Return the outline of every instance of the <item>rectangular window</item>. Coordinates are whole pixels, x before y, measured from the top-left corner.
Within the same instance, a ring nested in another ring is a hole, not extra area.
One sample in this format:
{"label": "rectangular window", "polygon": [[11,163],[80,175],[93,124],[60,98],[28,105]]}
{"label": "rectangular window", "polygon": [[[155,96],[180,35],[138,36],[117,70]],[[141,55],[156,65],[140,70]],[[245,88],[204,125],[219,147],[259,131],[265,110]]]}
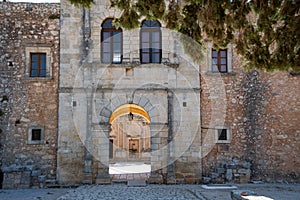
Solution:
{"label": "rectangular window", "polygon": [[48,80],[52,78],[52,66],[53,60],[51,48],[52,44],[48,44],[44,43],[46,44],[34,44],[34,46],[31,46],[25,47],[25,57],[26,61],[25,76],[27,78],[29,78],[29,80]]}
{"label": "rectangular window", "polygon": [[216,143],[230,143],[231,139],[230,130],[230,128],[226,126],[216,126],[215,129],[215,139]]}
{"label": "rectangular window", "polygon": [[221,49],[217,51],[217,50],[212,49],[212,72],[228,73],[227,60],[227,49]]}
{"label": "rectangular window", "polygon": [[46,65],[46,53],[30,53],[30,77],[46,77],[46,70],[47,72]]}
{"label": "rectangular window", "polygon": [[101,53],[102,57],[102,62],[105,63],[111,63],[118,64],[122,63],[122,56],[123,58],[122,51],[122,45],[123,41],[122,36],[122,31],[118,29],[118,30],[114,28],[103,28],[102,33],[101,43],[102,47]]}
{"label": "rectangular window", "polygon": [[140,34],[141,39],[140,40],[140,60],[142,64],[149,63],[161,63],[162,55],[162,37],[161,33],[160,24],[159,23],[155,21],[145,20],[142,24],[142,26]]}
{"label": "rectangular window", "polygon": [[28,133],[28,144],[43,144],[44,142],[44,127],[42,126],[31,126],[30,128],[29,126]]}
{"label": "rectangular window", "polygon": [[109,146],[109,158],[112,159],[113,157],[114,151],[114,147],[113,149],[114,144],[112,143],[114,143],[113,139],[110,139]]}

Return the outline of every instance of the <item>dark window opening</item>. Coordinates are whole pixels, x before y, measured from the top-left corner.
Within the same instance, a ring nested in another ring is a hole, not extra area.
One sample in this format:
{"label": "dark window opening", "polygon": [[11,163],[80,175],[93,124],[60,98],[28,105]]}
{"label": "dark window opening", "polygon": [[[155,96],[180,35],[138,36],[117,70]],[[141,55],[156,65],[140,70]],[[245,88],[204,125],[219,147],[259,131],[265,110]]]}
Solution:
{"label": "dark window opening", "polygon": [[122,50],[123,42],[122,29],[116,29],[116,27],[112,25],[113,19],[106,19],[102,25],[101,38],[101,55],[102,63],[113,63],[117,64],[122,63],[123,53],[123,48]]}
{"label": "dark window opening", "polygon": [[215,72],[226,73],[228,71],[227,66],[227,49],[223,49],[217,50],[219,51],[213,49],[212,52],[212,71]]}
{"label": "dark window opening", "polygon": [[113,141],[114,140],[110,139],[109,146],[109,158],[112,159],[113,157],[113,150],[114,152],[113,145]]}
{"label": "dark window opening", "polygon": [[161,63],[162,51],[162,44],[160,24],[157,21],[145,20],[142,24],[140,36],[141,40],[140,41],[140,57],[141,63]]}
{"label": "dark window opening", "polygon": [[40,141],[41,139],[41,131],[42,133],[41,129],[32,129],[32,135],[31,140],[34,141]]}
{"label": "dark window opening", "polygon": [[46,77],[46,53],[31,53],[30,56],[30,76],[33,77]]}
{"label": "dark window opening", "polygon": [[227,129],[219,129],[218,132],[218,140],[228,140],[227,135]]}

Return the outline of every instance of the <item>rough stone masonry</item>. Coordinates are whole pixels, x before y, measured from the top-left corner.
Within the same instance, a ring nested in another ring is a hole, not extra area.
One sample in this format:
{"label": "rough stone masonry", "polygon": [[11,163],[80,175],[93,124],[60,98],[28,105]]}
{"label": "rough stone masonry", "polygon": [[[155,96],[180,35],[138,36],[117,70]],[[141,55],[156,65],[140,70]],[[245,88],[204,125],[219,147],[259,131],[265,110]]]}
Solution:
{"label": "rough stone masonry", "polygon": [[[38,186],[45,183],[46,180],[56,180],[56,168],[58,117],[58,93],[59,71],[59,18],[60,4],[40,4],[18,3],[1,2],[0,7],[0,16],[1,20],[0,29],[0,60],[1,75],[0,86],[0,135],[0,141],[1,157],[0,161],[1,171],[1,186],[4,188],[27,188],[33,186]],[[47,52],[48,68],[46,77],[30,77],[29,73],[30,69],[30,53],[34,53]],[[42,140],[37,143],[31,141],[29,131],[36,128],[41,128],[43,132]]]}
{"label": "rough stone masonry", "polygon": [[[103,62],[102,30],[105,20],[120,16],[120,11],[109,7],[109,1],[96,1],[91,10],[74,7],[66,0],[62,0],[60,4],[45,4],[1,2],[0,47],[0,152],[0,182],[2,188],[16,188],[41,187],[54,184],[111,183],[108,171],[110,143],[114,138],[110,136],[112,116],[127,115],[122,106],[132,111],[134,117],[148,117],[151,121],[143,124],[150,129],[150,159],[151,169],[149,183],[220,183],[229,182],[244,183],[253,180],[299,182],[300,164],[300,127],[299,123],[300,103],[300,77],[287,72],[266,73],[261,71],[245,71],[242,67],[242,58],[237,54],[233,45],[229,45],[226,51],[227,73],[214,73],[212,66],[212,51],[211,42],[207,41],[203,50],[204,58],[200,64],[196,64],[184,53],[179,34],[166,28],[164,22],[160,21],[161,63],[140,63],[141,28],[130,30],[122,30],[122,62],[117,64],[107,64]],[[32,77],[32,54],[46,54],[46,74],[42,77]],[[123,152],[129,151],[125,145]]]}

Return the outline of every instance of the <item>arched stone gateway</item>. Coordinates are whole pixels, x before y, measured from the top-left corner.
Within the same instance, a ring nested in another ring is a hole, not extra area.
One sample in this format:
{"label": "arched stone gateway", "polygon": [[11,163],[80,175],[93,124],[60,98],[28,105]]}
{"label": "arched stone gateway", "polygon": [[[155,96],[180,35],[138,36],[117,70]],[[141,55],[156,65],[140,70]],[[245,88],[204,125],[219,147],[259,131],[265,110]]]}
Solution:
{"label": "arched stone gateway", "polygon": [[[157,170],[161,170],[168,166],[168,146],[168,97],[168,90],[162,89],[155,89],[149,90],[149,88],[145,89],[146,90],[139,88],[127,94],[125,90],[123,94],[120,91],[116,94],[112,94],[110,99],[106,105],[101,108],[96,112],[100,113],[100,123],[95,126],[95,130],[99,134],[93,134],[94,136],[98,135],[101,140],[106,140],[109,145],[102,144],[102,148],[97,151],[102,153],[97,156],[101,163],[107,163],[98,168],[98,174],[96,179],[96,183],[106,183],[108,176],[108,168],[109,164],[119,161],[141,161],[148,164],[151,164],[151,173],[155,174]],[[95,109],[102,106],[97,103],[98,94],[94,94]],[[162,170],[159,176],[154,180],[161,183],[166,181],[163,181]],[[122,128],[122,131],[126,134],[121,134],[115,129],[120,129],[120,126],[127,126]],[[129,103],[126,102],[128,96],[132,97],[129,101]],[[120,136],[121,140],[124,141],[120,143]],[[140,134],[144,134],[141,138]],[[104,138],[107,134],[107,139]],[[112,147],[116,149],[111,150]],[[166,173],[167,169],[164,170]]]}
{"label": "arched stone gateway", "polygon": [[110,118],[111,129],[109,137],[109,173],[112,180],[119,180],[146,179],[149,175],[151,169],[150,154],[150,127],[149,129],[150,117],[146,110],[135,104],[131,103],[129,104],[125,104],[117,108],[112,114]]}

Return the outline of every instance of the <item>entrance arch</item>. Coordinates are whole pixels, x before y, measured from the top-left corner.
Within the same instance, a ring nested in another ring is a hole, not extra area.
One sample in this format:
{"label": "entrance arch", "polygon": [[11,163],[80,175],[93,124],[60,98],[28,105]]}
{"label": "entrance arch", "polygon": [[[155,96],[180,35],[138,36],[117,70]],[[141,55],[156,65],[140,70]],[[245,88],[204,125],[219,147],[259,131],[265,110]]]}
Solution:
{"label": "entrance arch", "polygon": [[122,174],[124,179],[124,174],[130,174],[131,178],[134,173],[137,178],[141,178],[136,175],[139,174],[145,177],[145,174],[150,174],[151,169],[150,158],[151,160],[150,149],[150,118],[146,110],[139,106],[135,104],[124,104],[116,109],[112,114],[109,121],[111,125],[111,129],[109,135],[109,172],[111,175],[112,179],[118,179],[118,175]]}
{"label": "entrance arch", "polygon": [[112,124],[115,119],[120,116],[132,113],[133,114],[138,115],[145,118],[148,122],[149,124],[150,122],[150,118],[146,110],[142,108],[142,107],[132,103],[128,104],[125,104],[119,107],[112,113],[110,118],[109,123]]}

